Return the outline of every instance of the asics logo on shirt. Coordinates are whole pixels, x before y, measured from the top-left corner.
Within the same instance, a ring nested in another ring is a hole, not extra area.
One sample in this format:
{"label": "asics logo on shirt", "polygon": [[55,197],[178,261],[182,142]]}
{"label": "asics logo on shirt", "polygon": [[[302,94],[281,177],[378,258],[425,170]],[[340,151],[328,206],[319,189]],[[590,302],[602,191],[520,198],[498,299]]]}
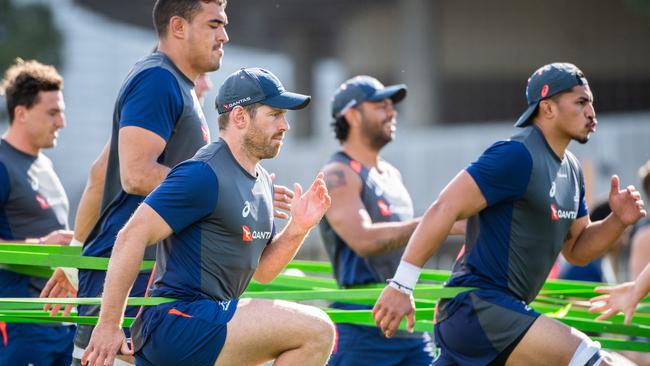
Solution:
{"label": "asics logo on shirt", "polygon": [[248,217],[249,214],[251,209],[249,201],[245,201],[244,206],[242,212],[242,217],[244,218]]}
{"label": "asics logo on shirt", "polygon": [[556,183],[554,182],[552,182],[552,184],[551,188],[549,192],[549,197],[553,198],[555,196],[556,190]]}

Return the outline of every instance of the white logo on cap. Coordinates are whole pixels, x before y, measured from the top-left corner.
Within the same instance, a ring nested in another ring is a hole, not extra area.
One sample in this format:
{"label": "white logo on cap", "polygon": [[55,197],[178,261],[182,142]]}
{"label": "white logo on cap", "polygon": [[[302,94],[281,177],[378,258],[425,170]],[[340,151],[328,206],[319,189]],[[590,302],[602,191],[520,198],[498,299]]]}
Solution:
{"label": "white logo on cap", "polygon": [[227,105],[227,109],[230,109],[234,107],[243,103],[251,100],[251,97],[245,97],[247,98],[243,98],[231,103],[228,103]]}

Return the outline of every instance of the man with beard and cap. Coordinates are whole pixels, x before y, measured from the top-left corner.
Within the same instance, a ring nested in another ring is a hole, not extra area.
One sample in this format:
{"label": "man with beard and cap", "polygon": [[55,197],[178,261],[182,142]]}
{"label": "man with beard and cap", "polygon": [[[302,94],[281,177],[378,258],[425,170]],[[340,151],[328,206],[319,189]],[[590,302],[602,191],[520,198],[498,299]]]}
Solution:
{"label": "man with beard and cap", "polygon": [[[326,183],[333,202],[320,224],[320,233],[333,266],[336,280],[341,289],[362,285],[383,283],[392,276],[398,265],[405,245],[419,221],[414,215],[412,202],[398,169],[380,157],[380,152],[394,137],[397,113],[394,106],[405,98],[408,90],[404,84],[386,86],[371,76],[356,76],[346,81],[336,90],[332,103],[333,126],[335,134],[341,145],[341,150],[335,153],[323,169]],[[328,365],[429,365],[432,360],[432,347],[430,334],[400,332],[392,339],[388,340],[374,327],[341,323],[336,325],[338,334],[338,343]],[[351,310],[370,309],[370,306],[341,303],[333,303],[333,307]]]}
{"label": "man with beard and cap", "polygon": [[[153,6],[153,21],[158,37],[157,50],[137,62],[126,77],[115,103],[111,138],[96,164],[99,169],[92,169],[88,184],[81,200],[75,225],[75,238],[84,243],[82,256],[110,257],[116,235],[143,200],[163,179],[174,165],[192,157],[200,148],[209,142],[209,130],[194,90],[194,82],[200,74],[216,70],[220,67],[223,54],[223,46],[229,39],[225,28],[228,23],[225,0],[157,0]],[[79,270],[78,297],[95,297],[101,295],[106,271],[94,270]],[[59,269],[50,280],[41,296],[62,297],[76,294],[75,287]],[[75,340],[74,363],[78,364],[93,327],[85,325],[78,328]],[[151,271],[142,271],[131,292],[132,296],[143,296]],[[79,315],[98,315],[97,306],[78,306]],[[138,307],[128,307],[126,316],[135,316]],[[147,259],[153,259],[154,252],[150,251]],[[55,313],[60,306],[54,306]]]}
{"label": "man with beard and cap", "polygon": [[375,322],[389,338],[405,315],[409,327],[413,327],[414,307],[411,294],[423,265],[440,246],[455,220],[468,217],[465,251],[455,264],[447,287],[474,287],[448,300],[441,300],[437,307],[434,329],[436,342],[442,353],[433,365],[610,365],[611,361],[599,345],[581,332],[533,310],[528,305],[537,295],[560,251],[569,262],[582,265],[602,255],[614,244],[625,228],[647,214],[639,193],[632,185],[620,190],[618,176],[612,176],[609,201],[612,213],[600,221],[590,222],[586,205],[583,173],[579,162],[567,148],[572,139],[585,144],[597,128],[592,93],[584,75],[574,64],[554,63],[539,68],[529,79],[526,92],[528,108],[515,125],[522,129],[509,139],[495,143],[449,183],[425,214],[410,240],[395,275],[372,309]]}
{"label": "man with beard and cap", "polygon": [[[225,28],[228,22],[225,0],[157,0],[153,7],[153,20],[159,39],[153,53],[140,60],[126,77],[115,104],[111,137],[100,156],[91,168],[90,175],[79,205],[75,222],[75,238],[78,244],[84,243],[82,256],[109,257],[117,234],[142,201],[163,179],[174,165],[192,157],[200,148],[209,142],[210,134],[195,88],[205,90],[201,79],[206,77],[205,73],[217,70],[221,65],[224,44],[230,41]],[[66,270],[58,268],[40,295],[50,297],[96,297],[101,295],[105,272],[100,270],[79,270],[78,277],[75,269]],[[77,330],[74,354],[77,365],[90,336],[93,327],[82,325]],[[275,209],[287,209],[293,191],[281,186],[275,186]],[[144,296],[151,271],[142,271],[132,289],[131,296]],[[81,315],[96,315],[99,309],[95,306],[78,306]],[[127,316],[135,316],[138,307],[127,307]],[[54,313],[60,309],[60,305],[44,307]],[[275,211],[276,217],[287,218],[287,213]],[[154,259],[154,251],[150,249],[146,259]]]}
{"label": "man with beard and cap", "polygon": [[[165,179],[145,200],[118,235],[109,266],[99,320],[82,361],[91,365],[110,364],[119,349],[124,353],[136,352],[136,363],[142,365],[253,365],[275,359],[278,365],[323,365],[328,359],[334,339],[334,328],[327,315],[317,308],[279,300],[239,299],[251,279],[264,283],[272,281],[295,255],[308,232],[317,224],[329,206],[330,200],[321,172],[304,195],[299,184],[294,184],[294,197],[291,203],[291,219],[282,231],[276,235],[273,219],[273,189],[270,176],[258,162],[277,156],[289,126],[285,115],[288,110],[303,109],[311,101],[309,96],[287,92],[276,77],[265,69],[245,68],[230,75],[219,90],[216,103],[219,114],[220,139],[202,149],[191,159],[176,166]],[[147,247],[166,238],[166,242],[157,246],[156,267],[151,295],[175,299],[175,301],[145,308],[137,317],[132,327],[134,350],[129,349],[120,327],[127,296]]]}

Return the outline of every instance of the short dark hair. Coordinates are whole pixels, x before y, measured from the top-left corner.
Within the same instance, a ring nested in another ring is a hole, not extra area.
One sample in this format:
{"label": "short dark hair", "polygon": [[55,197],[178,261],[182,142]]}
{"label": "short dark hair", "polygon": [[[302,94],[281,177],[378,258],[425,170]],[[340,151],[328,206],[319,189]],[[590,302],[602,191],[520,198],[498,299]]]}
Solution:
{"label": "short dark hair", "polygon": [[154,26],[159,37],[165,36],[167,32],[167,27],[171,18],[174,16],[179,16],[191,23],[193,18],[201,8],[201,3],[206,3],[215,2],[219,5],[225,6],[228,0],[156,0],[154,5],[152,14]]}
{"label": "short dark hair", "polygon": [[645,164],[640,167],[639,172],[639,176],[641,180],[642,187],[646,196],[646,197],[650,197],[650,160],[648,160]]}
{"label": "short dark hair", "polygon": [[330,124],[333,128],[335,135],[336,139],[341,143],[345,142],[348,137],[350,126],[344,115],[337,118]]}
{"label": "short dark hair", "polygon": [[9,123],[12,124],[15,117],[15,112],[14,110],[16,106],[23,106],[30,108],[38,102],[38,93],[42,91],[59,91],[63,89],[63,78],[52,65],[45,65],[35,60],[24,61],[20,58],[16,58],[15,63],[8,68],[5,73],[4,78],[0,83],[0,94],[4,94],[6,99],[6,105],[9,115]]}
{"label": "short dark hair", "polygon": [[[218,122],[219,130],[224,130],[228,127],[229,121],[229,116],[231,112],[232,111],[221,114],[218,118]],[[244,109],[249,115],[251,119],[255,118],[257,110],[262,104],[260,103],[253,103],[253,104],[242,106]]]}

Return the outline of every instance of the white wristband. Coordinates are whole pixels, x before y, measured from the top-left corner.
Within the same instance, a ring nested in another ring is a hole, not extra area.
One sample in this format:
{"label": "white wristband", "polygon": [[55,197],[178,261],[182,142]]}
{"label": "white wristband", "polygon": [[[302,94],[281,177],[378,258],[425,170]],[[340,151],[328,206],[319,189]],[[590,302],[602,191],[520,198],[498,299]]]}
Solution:
{"label": "white wristband", "polygon": [[412,294],[418,280],[421,270],[421,268],[402,260],[399,265],[393,278],[389,280],[389,286],[390,286],[400,291],[408,294]]}
{"label": "white wristband", "polygon": [[57,267],[62,269],[68,280],[77,290],[78,288],[78,269],[76,268],[62,267]]}
{"label": "white wristband", "polygon": [[69,246],[74,247],[79,247],[83,246],[83,243],[78,240],[77,239],[73,237],[69,244]]}

